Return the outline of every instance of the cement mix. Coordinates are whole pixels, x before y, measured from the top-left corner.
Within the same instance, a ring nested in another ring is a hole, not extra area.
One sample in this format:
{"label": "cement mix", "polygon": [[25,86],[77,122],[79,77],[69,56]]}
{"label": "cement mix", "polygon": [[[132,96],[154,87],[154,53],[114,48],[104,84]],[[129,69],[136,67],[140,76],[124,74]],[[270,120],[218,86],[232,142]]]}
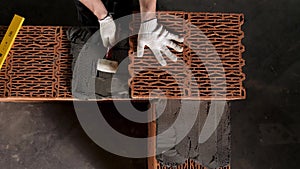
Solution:
{"label": "cement mix", "polygon": [[[73,72],[72,91],[75,98],[82,99],[92,99],[96,96],[96,99],[100,99],[115,96],[119,98],[129,98],[128,90],[129,92],[127,80],[128,76],[126,70],[120,69],[116,74],[112,74],[103,72],[97,72],[96,68],[98,59],[103,58],[106,53],[106,49],[103,47],[101,37],[99,31],[94,31],[94,27],[89,28],[87,27],[73,27],[68,30],[68,38],[71,42],[71,53],[73,56],[73,65],[72,63]],[[117,48],[125,44],[124,41],[121,41],[119,46],[113,49],[112,55],[113,55],[112,59],[121,62],[127,55],[126,48]]]}
{"label": "cement mix", "polygon": [[[167,147],[172,147],[170,150],[166,151],[159,155],[157,157],[158,162],[164,165],[169,166],[174,166],[182,164],[188,159],[192,159],[198,162],[204,166],[210,168],[215,168],[225,166],[229,164],[231,155],[231,139],[230,137],[231,133],[230,124],[229,103],[227,102],[225,106],[224,111],[222,115],[221,120],[217,128],[206,142],[199,144],[198,140],[206,120],[211,106],[217,107],[222,105],[217,102],[212,102],[214,103],[208,101],[200,102],[199,109],[194,105],[198,106],[197,104],[193,104],[192,101],[186,101],[189,106],[189,111],[198,110],[198,114],[195,123],[190,131],[184,139],[178,144],[175,143],[178,138],[178,132],[182,132],[182,126],[170,127],[178,116],[179,111],[181,107],[181,103],[180,100],[168,100],[167,102],[165,111],[162,113],[157,121],[157,134],[161,133],[167,129],[170,129],[169,135],[165,137],[157,137],[157,152],[159,152],[163,149]],[[191,113],[189,112],[183,112],[186,113]],[[218,110],[217,108],[213,110]]]}

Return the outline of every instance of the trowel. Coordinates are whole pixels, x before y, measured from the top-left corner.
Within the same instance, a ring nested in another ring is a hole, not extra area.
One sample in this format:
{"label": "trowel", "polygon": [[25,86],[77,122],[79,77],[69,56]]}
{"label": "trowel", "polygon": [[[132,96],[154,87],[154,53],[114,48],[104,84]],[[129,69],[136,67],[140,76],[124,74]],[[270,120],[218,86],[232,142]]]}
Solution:
{"label": "trowel", "polygon": [[97,65],[97,70],[102,72],[111,73],[116,73],[118,68],[118,63],[117,61],[109,60],[110,59],[112,54],[111,52],[111,48],[109,47],[108,46],[106,55],[104,59],[99,59]]}

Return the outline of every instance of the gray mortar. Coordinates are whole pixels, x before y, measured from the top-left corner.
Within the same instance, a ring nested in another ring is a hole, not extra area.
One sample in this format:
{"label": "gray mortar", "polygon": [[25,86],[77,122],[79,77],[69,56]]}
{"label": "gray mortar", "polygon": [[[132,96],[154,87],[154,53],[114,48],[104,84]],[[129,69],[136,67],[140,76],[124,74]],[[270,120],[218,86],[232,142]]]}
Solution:
{"label": "gray mortar", "polygon": [[[169,136],[162,138],[157,136],[157,150],[159,151],[166,147],[173,147],[172,149],[157,156],[157,159],[161,164],[169,166],[174,166],[182,164],[188,159],[193,159],[203,165],[209,168],[215,168],[229,164],[231,155],[230,120],[229,107],[227,102],[220,122],[216,131],[212,135],[206,142],[202,144],[198,144],[199,135],[207,117],[208,113],[211,103],[207,101],[202,101],[204,102],[200,102],[200,107],[196,121],[191,130],[183,140],[179,144],[175,145],[176,137],[176,133],[181,132],[181,127],[173,127]],[[177,117],[181,105],[179,100],[168,100],[166,108],[164,112],[157,121],[157,134],[161,133],[170,127]],[[191,103],[194,101],[186,101],[186,104],[190,104],[190,112],[197,108]],[[218,103],[214,103],[218,106]],[[157,110],[161,108],[159,107]]]}
{"label": "gray mortar", "polygon": [[[68,30],[68,38],[71,42],[71,53],[73,56],[73,65],[72,63],[73,75],[72,88],[73,94],[76,98],[83,99],[91,99],[95,93],[97,99],[112,97],[112,95],[121,98],[129,98],[129,93],[128,80],[129,76],[128,69],[124,69],[124,66],[120,67],[116,74],[112,74],[103,72],[98,72],[96,69],[98,59],[103,58],[107,50],[103,47],[101,37],[99,31],[95,32],[92,30],[96,28],[80,27],[73,27]],[[130,62],[126,59],[128,51],[126,47],[128,44],[125,39],[118,44],[113,48],[112,53],[113,57],[110,58],[120,63],[123,61],[123,65]]]}

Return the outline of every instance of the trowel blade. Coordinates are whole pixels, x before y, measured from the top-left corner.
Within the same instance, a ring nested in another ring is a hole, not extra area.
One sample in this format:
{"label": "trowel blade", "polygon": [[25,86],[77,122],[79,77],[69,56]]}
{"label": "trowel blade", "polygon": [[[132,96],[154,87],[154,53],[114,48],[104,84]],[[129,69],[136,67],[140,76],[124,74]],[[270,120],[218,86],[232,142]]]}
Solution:
{"label": "trowel blade", "polygon": [[97,65],[97,70],[102,72],[111,73],[116,73],[118,68],[118,62],[105,59],[99,59]]}

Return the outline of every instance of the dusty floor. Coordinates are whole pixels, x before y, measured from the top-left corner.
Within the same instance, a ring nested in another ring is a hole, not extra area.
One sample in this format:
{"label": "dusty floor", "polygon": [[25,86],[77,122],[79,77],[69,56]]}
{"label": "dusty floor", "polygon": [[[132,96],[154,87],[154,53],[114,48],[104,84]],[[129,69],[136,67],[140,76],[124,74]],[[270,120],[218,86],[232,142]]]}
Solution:
{"label": "dusty floor", "polygon": [[[158,9],[164,10],[208,11],[215,12],[241,12],[245,14],[245,23],[243,27],[245,34],[244,44],[246,48],[244,55],[246,62],[244,70],[248,77],[245,83],[247,90],[247,100],[233,102],[231,111],[232,117],[232,169],[280,169],[285,168],[298,169],[300,162],[300,138],[299,134],[300,126],[300,113],[298,99],[300,92],[299,88],[300,82],[300,34],[300,10],[299,12],[300,0],[272,0],[267,1],[255,0],[250,1],[208,0],[165,0],[159,2]],[[0,168],[11,169],[34,169],[38,168],[79,169],[126,168],[130,168],[134,165],[144,166],[145,161],[122,158],[111,154],[98,147],[85,135],[78,122],[71,102],[57,102],[53,103],[0,103]],[[14,13],[18,13],[26,18],[26,25],[77,25],[76,12],[72,0],[25,1],[7,0],[0,3],[0,25],[8,25]]]}

